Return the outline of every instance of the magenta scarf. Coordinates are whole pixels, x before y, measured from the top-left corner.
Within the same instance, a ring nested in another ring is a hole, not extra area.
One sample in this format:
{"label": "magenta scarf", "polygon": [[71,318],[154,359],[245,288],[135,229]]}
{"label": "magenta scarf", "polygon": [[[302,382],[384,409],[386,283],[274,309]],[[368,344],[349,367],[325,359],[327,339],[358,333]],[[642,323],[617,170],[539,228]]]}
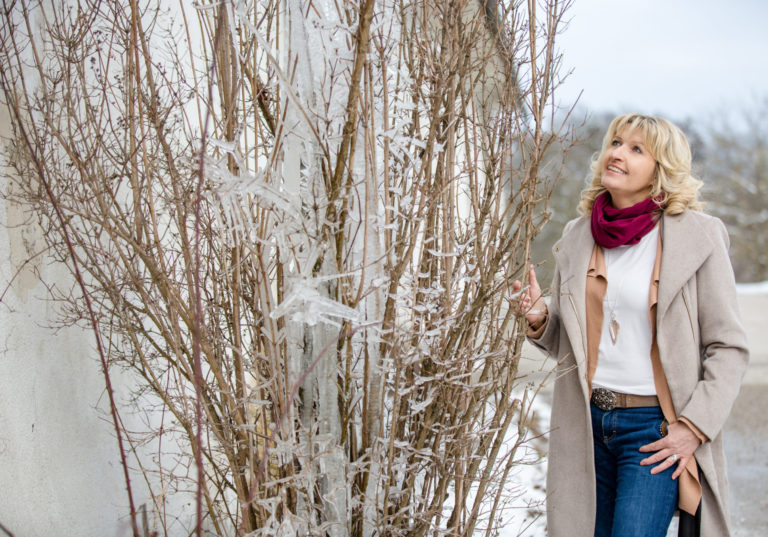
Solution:
{"label": "magenta scarf", "polygon": [[660,207],[654,199],[648,198],[628,208],[618,209],[612,206],[610,195],[606,190],[596,197],[592,210],[591,221],[591,232],[596,243],[605,248],[614,248],[618,246],[636,244],[653,228],[660,217],[662,207]]}

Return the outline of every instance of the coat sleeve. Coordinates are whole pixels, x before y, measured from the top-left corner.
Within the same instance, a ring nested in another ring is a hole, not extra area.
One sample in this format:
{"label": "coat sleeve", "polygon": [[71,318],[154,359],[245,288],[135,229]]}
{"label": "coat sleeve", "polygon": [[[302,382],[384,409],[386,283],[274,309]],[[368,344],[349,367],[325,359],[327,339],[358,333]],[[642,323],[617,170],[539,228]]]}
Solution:
{"label": "coat sleeve", "polygon": [[734,275],[728,254],[729,241],[727,231],[721,220],[713,219],[717,227],[711,231],[711,237],[715,245],[713,251],[697,272],[696,281],[702,367],[701,376],[688,402],[680,413],[710,439],[716,438],[723,426],[738,394],[749,357],[745,331],[741,319],[737,298]]}
{"label": "coat sleeve", "polygon": [[551,356],[558,356],[559,350],[560,318],[559,312],[560,294],[560,275],[559,270],[556,270],[550,290],[549,300],[547,302],[548,315],[545,324],[535,331],[529,330],[527,335],[530,342],[535,346]]}
{"label": "coat sleeve", "polygon": [[[561,295],[560,291],[561,281],[560,268],[556,263],[555,272],[550,289],[549,299],[547,303],[548,309],[548,314],[547,319],[544,325],[536,330],[529,330],[527,334],[528,341],[541,350],[553,357],[559,356],[560,319],[560,303]],[[566,224],[559,242],[563,241],[569,232],[580,219],[576,218]],[[553,248],[553,252],[556,250],[557,244]]]}

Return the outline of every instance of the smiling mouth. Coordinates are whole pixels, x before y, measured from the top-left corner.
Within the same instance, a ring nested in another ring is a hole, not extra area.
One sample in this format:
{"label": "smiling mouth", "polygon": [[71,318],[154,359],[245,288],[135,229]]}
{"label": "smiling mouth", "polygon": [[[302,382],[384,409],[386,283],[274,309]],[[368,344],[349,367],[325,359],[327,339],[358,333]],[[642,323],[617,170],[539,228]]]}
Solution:
{"label": "smiling mouth", "polygon": [[612,165],[610,165],[607,167],[607,171],[620,174],[625,175],[628,173]]}

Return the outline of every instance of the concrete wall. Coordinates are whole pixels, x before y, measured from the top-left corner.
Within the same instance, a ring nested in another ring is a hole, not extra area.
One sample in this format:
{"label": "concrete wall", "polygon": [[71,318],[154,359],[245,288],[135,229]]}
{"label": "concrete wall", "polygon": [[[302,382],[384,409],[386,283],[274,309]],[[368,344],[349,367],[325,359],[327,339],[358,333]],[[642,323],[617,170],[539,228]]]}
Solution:
{"label": "concrete wall", "polygon": [[[70,286],[70,280],[63,267],[51,265],[45,254],[30,258],[45,247],[36,219],[0,198],[0,388],[0,523],[17,537],[61,535],[72,536],[121,536],[130,534],[126,493],[114,431],[107,415],[108,405],[100,363],[94,350],[92,333],[78,328],[51,329],[57,314],[57,305],[51,302],[43,283]],[[0,112],[0,135],[7,136],[9,132],[7,111],[3,108]],[[139,480],[136,487],[139,494],[137,504],[143,503],[143,484]],[[0,187],[5,192],[9,186],[4,171]]]}

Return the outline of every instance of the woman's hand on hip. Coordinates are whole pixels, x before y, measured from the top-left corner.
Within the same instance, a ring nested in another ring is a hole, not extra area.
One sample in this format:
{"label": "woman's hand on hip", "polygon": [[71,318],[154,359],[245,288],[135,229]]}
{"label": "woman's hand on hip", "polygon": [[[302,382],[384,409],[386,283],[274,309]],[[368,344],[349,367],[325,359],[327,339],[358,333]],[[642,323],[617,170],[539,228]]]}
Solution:
{"label": "woman's hand on hip", "polygon": [[642,460],[641,465],[657,465],[650,470],[652,474],[657,474],[676,464],[677,468],[671,478],[675,479],[681,475],[690,458],[701,443],[698,437],[685,423],[679,421],[668,426],[668,433],[664,438],[641,447],[638,451],[645,452],[655,452],[654,454]]}
{"label": "woman's hand on hip", "polygon": [[531,267],[529,273],[529,286],[524,289],[522,283],[518,280],[513,281],[513,291],[520,294],[516,311],[519,313],[524,313],[530,326],[537,329],[546,319],[548,310],[542,295],[541,289],[538,283],[534,269]]}

